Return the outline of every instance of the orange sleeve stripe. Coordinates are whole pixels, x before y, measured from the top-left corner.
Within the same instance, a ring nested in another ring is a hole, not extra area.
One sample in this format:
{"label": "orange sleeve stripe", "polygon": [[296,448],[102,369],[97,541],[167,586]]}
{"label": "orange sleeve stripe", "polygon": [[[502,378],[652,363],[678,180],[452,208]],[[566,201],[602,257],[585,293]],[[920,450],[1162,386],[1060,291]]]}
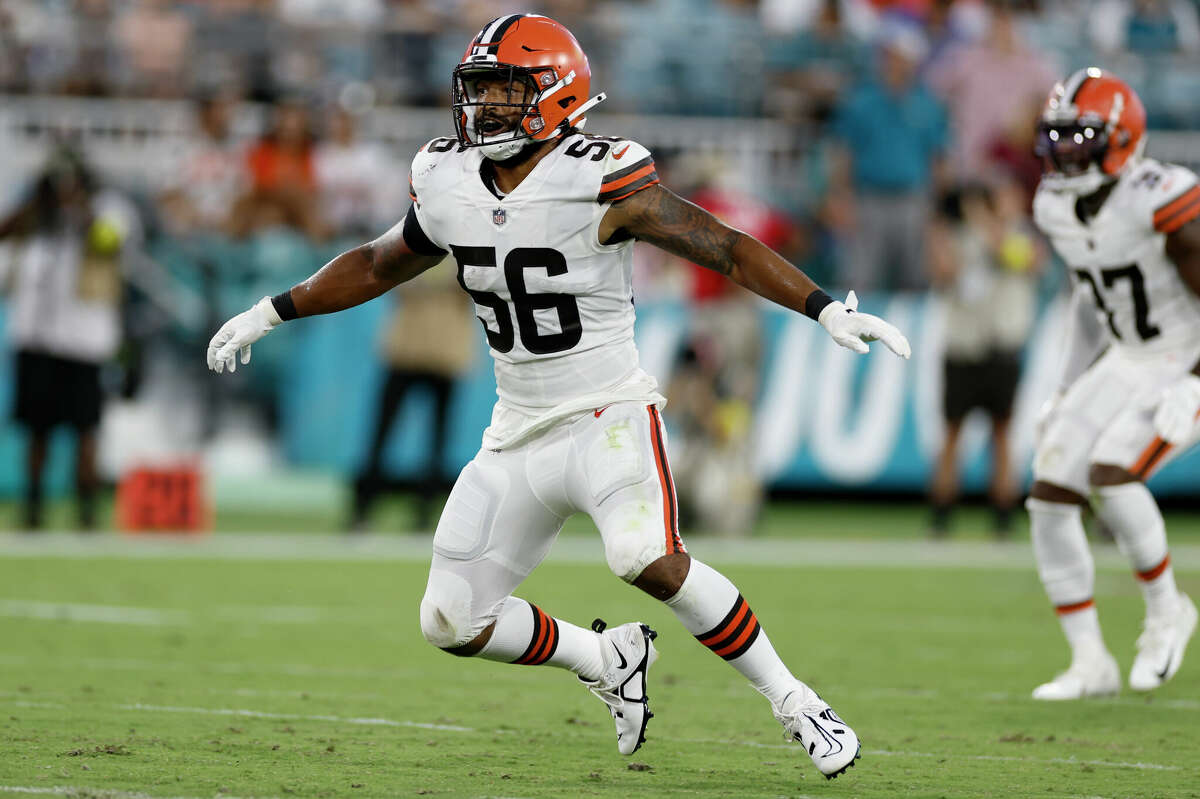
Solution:
{"label": "orange sleeve stripe", "polygon": [[616,196],[604,195],[599,198],[603,202],[616,202],[653,185],[661,183],[656,176],[654,179],[646,181],[645,183],[637,185],[629,190]]}
{"label": "orange sleeve stripe", "polygon": [[655,165],[650,163],[629,175],[606,183],[602,183],[601,188],[601,193],[607,193],[621,188],[642,178],[655,172]]}
{"label": "orange sleeve stripe", "polygon": [[1176,215],[1200,200],[1200,185],[1197,185],[1179,197],[1169,202],[1155,211],[1153,218],[1155,228],[1161,230],[1163,226],[1171,222]]}
{"label": "orange sleeve stripe", "polygon": [[1189,222],[1200,216],[1200,198],[1199,198],[1174,214],[1169,220],[1165,220],[1162,224],[1155,227],[1161,232],[1169,234],[1174,232]]}

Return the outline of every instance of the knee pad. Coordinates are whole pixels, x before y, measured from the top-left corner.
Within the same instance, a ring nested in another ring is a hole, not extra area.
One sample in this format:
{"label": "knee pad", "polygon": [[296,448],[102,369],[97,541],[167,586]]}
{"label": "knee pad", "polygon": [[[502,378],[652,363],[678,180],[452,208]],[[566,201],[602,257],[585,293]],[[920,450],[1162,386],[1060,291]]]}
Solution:
{"label": "knee pad", "polygon": [[607,533],[604,538],[606,560],[611,571],[625,582],[632,583],[648,565],[667,553],[661,505],[642,499],[627,502],[614,509],[604,522]]}
{"label": "knee pad", "polygon": [[472,641],[489,622],[473,618],[472,607],[472,591],[468,582],[459,576],[447,571],[431,570],[426,591],[420,606],[420,625],[423,636],[431,645],[445,649],[457,647]]}

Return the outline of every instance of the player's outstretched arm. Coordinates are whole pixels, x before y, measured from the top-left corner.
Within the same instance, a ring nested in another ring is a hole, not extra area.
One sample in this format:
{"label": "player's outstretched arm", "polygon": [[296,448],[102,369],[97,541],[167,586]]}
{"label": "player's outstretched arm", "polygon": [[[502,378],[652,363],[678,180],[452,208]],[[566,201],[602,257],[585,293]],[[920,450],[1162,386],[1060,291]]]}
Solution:
{"label": "player's outstretched arm", "polygon": [[[1165,388],[1156,410],[1154,423],[1159,436],[1172,444],[1180,445],[1190,440],[1195,430],[1200,409],[1200,363],[1196,363],[1190,374]],[[1169,234],[1166,239],[1166,255],[1176,266],[1181,278],[1196,295],[1200,297],[1200,217]]]}
{"label": "player's outstretched arm", "polygon": [[216,372],[235,371],[239,355],[243,365],[250,361],[251,345],[284,321],[300,317],[336,312],[364,303],[415,277],[440,262],[444,255],[425,255],[413,251],[404,240],[404,220],[377,239],[340,254],[306,280],[274,298],[264,297],[252,307],[227,321],[211,339],[207,351],[207,366]]}
{"label": "player's outstretched arm", "polygon": [[601,241],[606,241],[620,230],[671,253],[724,274],[736,283],[773,302],[816,319],[839,345],[861,353],[868,352],[867,342],[879,339],[896,354],[908,359],[911,352],[908,341],[896,328],[878,317],[856,313],[857,301],[852,291],[845,304],[832,300],[807,275],[755,238],[725,225],[711,214],[659,185],[654,185],[613,204],[605,216],[600,231]]}

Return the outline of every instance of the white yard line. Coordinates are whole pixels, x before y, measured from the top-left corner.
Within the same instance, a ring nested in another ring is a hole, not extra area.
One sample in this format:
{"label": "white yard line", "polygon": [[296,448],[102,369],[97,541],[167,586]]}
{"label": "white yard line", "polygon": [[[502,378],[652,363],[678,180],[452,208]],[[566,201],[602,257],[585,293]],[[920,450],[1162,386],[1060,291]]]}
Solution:
{"label": "white yard line", "polygon": [[[140,703],[112,705],[117,710],[210,715],[300,721],[317,721],[353,725],[397,727],[452,732],[491,734],[512,734],[512,730],[484,730],[465,726],[380,718],[348,717],[318,714],[313,715],[271,712],[239,708],[211,708],[156,705]],[[954,759],[984,762],[1005,762],[1056,765],[1086,765],[1098,767],[1155,771],[1178,771],[1183,769],[1179,766],[1147,762],[1112,761],[1066,757],[1043,758],[1018,756],[955,754]],[[673,738],[657,737],[668,743],[700,744],[724,747],[733,746],[776,750],[795,749],[795,745],[790,743],[770,744],[746,741],[697,738]],[[873,756],[925,759],[946,757],[945,753],[893,750],[865,750],[864,755]],[[32,703],[14,702],[17,706],[64,707],[47,703]]]}
{"label": "white yard line", "polygon": [[187,623],[191,618],[187,612],[144,608],[14,599],[0,599],[0,616],[44,620],[138,625],[143,626],[167,626]]}
{"label": "white yard line", "polygon": [[144,626],[183,626],[214,619],[232,623],[288,625],[346,621],[357,617],[347,613],[337,613],[328,608],[301,606],[218,606],[207,608],[201,613],[185,610],[103,605],[32,600],[15,598],[0,598],[0,617],[7,617],[62,622],[121,624]]}
{"label": "white yard line", "polygon": [[[431,536],[366,535],[352,538],[317,534],[216,534],[205,536],[154,536],[132,537],[110,534],[90,536],[50,532],[36,534],[0,533],[0,558],[63,558],[176,559],[428,562],[431,549]],[[967,568],[1031,570],[1035,567],[1029,542],[841,539],[729,539],[698,537],[688,543],[693,555],[714,563],[734,565],[827,566],[887,568]],[[604,564],[599,536],[573,535],[560,537],[547,559],[553,562]],[[1200,544],[1176,544],[1170,550],[1175,571],[1200,571]],[[1099,568],[1128,571],[1128,563],[1113,545],[1094,545],[1095,560]]]}
{"label": "white yard line", "polygon": [[[68,796],[85,795],[93,799],[212,799],[212,797],[161,797],[140,792],[131,792],[82,786],[62,786],[44,787],[0,785],[0,793]],[[238,797],[221,793],[221,799],[277,799],[274,797]]]}
{"label": "white yard line", "polygon": [[286,720],[323,721],[356,725],[375,726],[409,727],[433,730],[461,732],[477,732],[475,728],[461,726],[379,718],[345,717],[326,715],[311,715],[269,712],[234,708],[205,708],[153,705],[140,703],[115,705],[115,709],[146,711],[166,713],[184,713]]}

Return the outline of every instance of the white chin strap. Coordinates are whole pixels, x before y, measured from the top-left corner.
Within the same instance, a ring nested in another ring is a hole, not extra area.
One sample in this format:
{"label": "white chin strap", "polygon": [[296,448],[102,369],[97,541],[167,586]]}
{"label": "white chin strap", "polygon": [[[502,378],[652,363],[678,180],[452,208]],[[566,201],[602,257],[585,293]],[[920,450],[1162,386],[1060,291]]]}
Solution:
{"label": "white chin strap", "polygon": [[1099,168],[1094,164],[1086,171],[1077,175],[1067,175],[1060,173],[1047,173],[1042,178],[1042,184],[1051,191],[1060,192],[1081,196],[1086,196],[1098,190],[1110,177],[1101,172]]}
{"label": "white chin strap", "polygon": [[503,141],[483,144],[479,147],[484,156],[494,161],[503,161],[516,155],[533,141],[528,138],[520,138],[518,139],[507,139]]}

